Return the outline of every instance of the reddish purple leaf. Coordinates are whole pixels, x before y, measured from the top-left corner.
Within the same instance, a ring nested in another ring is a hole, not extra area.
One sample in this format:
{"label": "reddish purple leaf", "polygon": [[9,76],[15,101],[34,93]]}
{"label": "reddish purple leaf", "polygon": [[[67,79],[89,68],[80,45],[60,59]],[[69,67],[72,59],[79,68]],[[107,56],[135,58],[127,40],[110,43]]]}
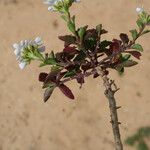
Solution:
{"label": "reddish purple leaf", "polygon": [[141,54],[140,52],[134,51],[125,51],[125,52],[130,54],[136,58],[140,60]]}
{"label": "reddish purple leaf", "polygon": [[125,43],[128,43],[129,41],[128,35],[123,33],[121,33],[120,36],[121,40]]}
{"label": "reddish purple leaf", "polygon": [[66,35],[64,36],[59,36],[59,39],[65,42],[65,44],[63,45],[68,46],[72,44],[75,44],[76,42],[76,37],[71,35]]}
{"label": "reddish purple leaf", "polygon": [[83,71],[85,71],[91,68],[91,63],[89,62],[90,63],[83,64],[81,67]]}
{"label": "reddish purple leaf", "polygon": [[122,42],[120,40],[114,39],[113,40],[113,41],[110,46],[110,50],[114,52],[115,53],[119,51],[120,51],[121,45]]}
{"label": "reddish purple leaf", "polygon": [[76,47],[74,47],[68,46],[64,48],[63,51],[63,52],[70,53],[76,53],[77,52]]}
{"label": "reddish purple leaf", "polygon": [[39,74],[39,80],[40,82],[44,82],[46,79],[48,75],[49,74],[43,72]]}
{"label": "reddish purple leaf", "polygon": [[85,84],[84,77],[85,76],[80,76],[82,77],[77,77],[77,82],[82,85],[84,82]]}
{"label": "reddish purple leaf", "polygon": [[96,72],[93,76],[93,78],[95,78],[99,77],[99,74],[97,73]]}
{"label": "reddish purple leaf", "polygon": [[62,84],[59,86],[59,88],[63,94],[67,97],[71,99],[74,99],[74,96],[72,92],[66,85]]}

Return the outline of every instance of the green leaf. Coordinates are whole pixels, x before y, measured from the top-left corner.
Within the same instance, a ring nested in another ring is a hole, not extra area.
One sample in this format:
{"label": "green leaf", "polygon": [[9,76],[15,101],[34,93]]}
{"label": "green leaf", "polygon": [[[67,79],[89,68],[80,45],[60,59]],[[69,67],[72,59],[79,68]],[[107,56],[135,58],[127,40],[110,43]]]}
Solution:
{"label": "green leaf", "polygon": [[80,52],[74,59],[74,61],[81,61],[85,59],[86,58],[86,54],[82,51],[80,51]]}
{"label": "green leaf", "polygon": [[52,66],[51,68],[51,72],[59,72],[60,70],[60,66]]}
{"label": "green leaf", "polygon": [[76,71],[74,70],[70,71],[68,71],[64,76],[64,78],[71,77],[75,75],[76,73]]}
{"label": "green leaf", "polygon": [[111,43],[110,41],[105,40],[100,43],[100,47],[102,50],[109,46]]}
{"label": "green leaf", "polygon": [[138,37],[138,33],[136,29],[134,30],[130,30],[130,32],[132,35],[133,40],[137,39]]}
{"label": "green leaf", "polygon": [[53,58],[49,58],[44,62],[47,64],[52,65],[56,65],[57,63],[55,59]]}
{"label": "green leaf", "polygon": [[72,18],[71,18],[73,23],[75,24],[75,16],[74,14]]}
{"label": "green leaf", "polygon": [[150,32],[150,30],[146,30],[142,32],[142,35],[146,34]]}
{"label": "green leaf", "polygon": [[141,45],[139,44],[133,44],[135,45],[131,46],[131,49],[134,49],[138,51],[143,52],[143,49]]}
{"label": "green leaf", "polygon": [[55,59],[55,55],[53,51],[52,50],[50,54],[50,58],[51,58]]}
{"label": "green leaf", "polygon": [[140,128],[138,131],[138,133],[141,137],[145,138],[143,137],[150,137],[150,127],[142,127],[144,128]]}
{"label": "green leaf", "polygon": [[61,18],[66,22],[68,22],[68,17],[64,15],[62,15]]}
{"label": "green leaf", "polygon": [[137,150],[149,150],[148,146],[146,144],[142,139],[138,144],[137,146]]}
{"label": "green leaf", "polygon": [[142,20],[143,24],[149,24],[150,19],[150,15],[146,12],[142,12],[140,15],[140,19]]}
{"label": "green leaf", "polygon": [[150,14],[147,19],[147,24],[150,25]]}
{"label": "green leaf", "polygon": [[122,61],[126,61],[130,59],[129,58],[132,56],[129,54],[124,54],[126,55],[122,55],[121,58]]}
{"label": "green leaf", "polygon": [[86,32],[86,30],[88,26],[83,27],[79,28],[78,33],[79,36],[81,41],[83,41],[83,38]]}
{"label": "green leaf", "polygon": [[69,21],[67,25],[68,25],[69,30],[70,30],[74,35],[76,31],[75,27],[75,24],[73,22]]}
{"label": "green leaf", "polygon": [[124,71],[124,67],[120,67],[122,66],[116,68],[117,72],[118,70],[119,75],[123,75]]}
{"label": "green leaf", "polygon": [[99,36],[101,34],[102,26],[102,24],[100,24],[96,26],[96,30]]}
{"label": "green leaf", "polygon": [[135,143],[138,142],[139,138],[140,138],[138,134],[137,134],[135,135],[134,135],[130,137],[129,137],[125,140],[125,144],[132,146],[134,146]]}
{"label": "green leaf", "polygon": [[40,64],[40,68],[41,67],[48,65],[57,65],[57,63],[55,59],[53,58],[47,58],[44,62]]}
{"label": "green leaf", "polygon": [[137,20],[137,24],[139,28],[140,29],[141,29],[145,26],[144,25],[141,19],[140,18]]}

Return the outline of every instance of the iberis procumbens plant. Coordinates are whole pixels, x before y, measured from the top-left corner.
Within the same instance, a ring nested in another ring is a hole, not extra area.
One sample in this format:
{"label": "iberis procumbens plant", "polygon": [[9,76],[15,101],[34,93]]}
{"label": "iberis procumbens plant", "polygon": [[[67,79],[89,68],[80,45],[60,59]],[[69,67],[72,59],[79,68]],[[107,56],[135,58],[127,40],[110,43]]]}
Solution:
{"label": "iberis procumbens plant", "polygon": [[76,80],[80,87],[85,83],[85,78],[89,76],[93,76],[93,78],[97,78],[97,77],[109,74],[109,70],[112,69],[118,71],[121,75],[127,67],[131,67],[138,64],[138,62],[134,60],[139,60],[142,54],[143,50],[142,46],[136,42],[138,38],[150,32],[150,30],[146,29],[150,24],[150,15],[145,12],[142,8],[137,8],[138,18],[136,22],[138,29],[130,30],[131,36],[131,40],[126,33],[120,33],[120,39],[111,39],[113,41],[101,39],[103,35],[109,33],[103,27],[101,23],[94,28],[89,29],[87,25],[82,27],[76,27],[75,16],[71,16],[69,9],[73,3],[79,2],[81,0],[45,0],[44,3],[48,5],[48,10],[60,13],[62,19],[66,22],[67,26],[71,33],[68,35],[63,35],[59,36],[59,39],[64,42],[64,46],[61,51],[56,53],[53,50],[49,53],[44,53],[45,47],[40,37],[33,40],[26,40],[13,44],[14,52],[19,63],[19,67],[22,69],[24,68],[34,60],[38,60],[40,63],[40,67],[44,67],[46,66],[50,67],[50,72],[44,72],[40,73],[39,77],[39,81],[43,82],[43,89],[45,89],[44,98],[44,103],[48,100],[55,89],[59,88],[62,93],[70,99],[74,99],[74,96],[72,92],[66,85],[67,81]]}

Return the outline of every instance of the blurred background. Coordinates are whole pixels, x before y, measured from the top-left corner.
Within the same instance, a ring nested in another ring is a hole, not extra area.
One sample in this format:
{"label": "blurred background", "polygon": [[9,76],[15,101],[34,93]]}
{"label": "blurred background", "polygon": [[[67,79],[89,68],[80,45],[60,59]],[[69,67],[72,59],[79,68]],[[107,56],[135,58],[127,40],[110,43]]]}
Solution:
{"label": "blurred background", "polygon": [[[12,44],[23,39],[31,39],[41,35],[49,52],[50,50],[59,51],[63,48],[63,43],[58,38],[59,35],[63,35],[68,33],[64,22],[57,13],[51,13],[47,11],[47,6],[43,4],[41,0],[0,0],[0,150],[98,150],[112,150],[114,146],[113,143],[113,136],[111,128],[108,103],[103,93],[104,90],[100,78],[96,79],[88,78],[81,91],[75,81],[68,84],[72,88],[76,97],[76,101],[71,101],[64,96],[57,89],[53,94],[50,100],[46,103],[43,102],[43,96],[42,85],[38,81],[38,75],[41,69],[37,67],[38,63],[34,62],[23,71],[20,70],[16,61],[12,48]],[[137,66],[127,69],[124,76],[120,77],[116,72],[112,72],[112,78],[115,79],[117,84],[121,89],[116,95],[118,106],[123,106],[119,111],[119,121],[122,123],[120,127],[123,141],[140,127],[146,126],[150,126],[150,68],[150,34],[143,36],[139,41],[144,46],[144,52],[141,60]],[[75,4],[71,9],[72,14],[76,15],[78,26],[89,24],[89,27],[94,27],[101,22],[105,28],[110,33],[104,37],[108,39],[117,38],[121,32],[127,32],[131,29],[135,28],[136,24],[137,15],[135,11],[136,5],[136,0],[87,0],[82,0],[81,4]],[[150,0],[144,0],[145,9],[150,9]],[[131,150],[133,149],[125,145],[125,150]],[[148,143],[150,147],[150,142]]]}

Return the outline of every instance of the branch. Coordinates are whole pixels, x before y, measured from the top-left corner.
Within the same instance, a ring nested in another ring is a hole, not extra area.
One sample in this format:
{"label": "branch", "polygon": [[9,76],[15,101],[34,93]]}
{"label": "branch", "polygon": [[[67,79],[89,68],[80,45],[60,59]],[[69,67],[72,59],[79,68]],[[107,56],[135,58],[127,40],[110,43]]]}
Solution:
{"label": "branch", "polygon": [[119,90],[116,85],[114,81],[109,79],[107,76],[102,74],[103,73],[100,67],[101,77],[102,77],[105,88],[105,95],[108,100],[109,104],[110,111],[111,121],[113,132],[115,142],[115,146],[116,150],[123,150],[123,146],[122,144],[120,132],[119,128],[119,124],[121,124],[118,120],[117,108],[118,109],[121,107],[117,107],[116,104],[116,100],[114,96],[115,93]]}

